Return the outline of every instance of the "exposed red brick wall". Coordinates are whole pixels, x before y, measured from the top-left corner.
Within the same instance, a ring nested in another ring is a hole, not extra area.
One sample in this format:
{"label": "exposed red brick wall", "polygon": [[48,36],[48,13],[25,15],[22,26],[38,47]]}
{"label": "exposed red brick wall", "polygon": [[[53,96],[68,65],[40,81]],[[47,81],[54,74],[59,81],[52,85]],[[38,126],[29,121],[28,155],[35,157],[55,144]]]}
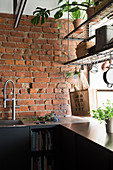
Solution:
{"label": "exposed red brick wall", "polygon": [[[15,82],[16,90],[16,104],[20,105],[20,109],[16,109],[16,118],[28,116],[44,115],[54,110],[57,114],[71,114],[71,111],[69,101],[69,90],[75,82],[75,80],[71,78],[66,78],[66,72],[71,69],[69,66],[65,66],[61,63],[68,61],[67,52],[67,40],[62,39],[67,33],[67,20],[63,20],[63,28],[58,31],[57,27],[60,23],[55,23],[53,18],[49,18],[47,22],[43,25],[33,26],[30,21],[33,16],[22,16],[18,29],[14,29],[13,26],[14,22],[13,15],[9,14],[2,14],[1,12],[0,17],[0,117],[11,117],[12,109],[8,106],[12,103],[7,101],[7,107],[5,110],[3,107],[3,89],[5,81],[9,79],[13,80]],[[75,53],[76,41],[70,41],[70,58],[75,58]],[[7,91],[8,97],[11,97],[11,83],[7,87]],[[74,27],[70,24],[71,30]]]}

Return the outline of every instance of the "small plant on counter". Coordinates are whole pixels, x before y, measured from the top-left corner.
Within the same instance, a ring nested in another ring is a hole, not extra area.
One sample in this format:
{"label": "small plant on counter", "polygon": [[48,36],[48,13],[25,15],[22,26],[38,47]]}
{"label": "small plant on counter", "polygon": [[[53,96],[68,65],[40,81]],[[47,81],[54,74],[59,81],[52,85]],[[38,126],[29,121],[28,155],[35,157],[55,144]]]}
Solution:
{"label": "small plant on counter", "polygon": [[39,116],[38,115],[37,120],[42,121],[52,121],[57,122],[61,119],[57,118],[57,114],[52,112],[49,114],[44,115],[46,116]]}
{"label": "small plant on counter", "polygon": [[103,119],[106,123],[109,118],[113,118],[113,103],[109,102],[111,101],[107,99],[107,101],[105,105],[103,102],[103,107],[102,108],[100,107],[96,110],[92,110],[92,112],[94,116],[94,118],[99,120],[100,122],[101,123],[102,123]]}

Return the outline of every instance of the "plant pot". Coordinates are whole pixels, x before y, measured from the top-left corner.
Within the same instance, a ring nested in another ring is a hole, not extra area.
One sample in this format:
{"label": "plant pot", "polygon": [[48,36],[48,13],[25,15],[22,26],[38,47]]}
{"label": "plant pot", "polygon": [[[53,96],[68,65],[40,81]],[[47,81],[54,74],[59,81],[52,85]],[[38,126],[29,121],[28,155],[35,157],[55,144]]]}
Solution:
{"label": "plant pot", "polygon": [[[87,14],[88,19],[89,18],[95,14],[95,7],[90,7],[88,8],[87,8],[86,12]],[[89,21],[92,22],[98,22],[99,20],[99,18],[95,17],[97,18],[93,18]]]}
{"label": "plant pot", "polygon": [[[85,21],[82,19],[76,19],[73,21],[74,29],[75,29]],[[78,30],[78,31],[83,32],[83,27],[80,27]]]}
{"label": "plant pot", "polygon": [[113,118],[108,118],[110,119],[106,120],[106,132],[109,133],[113,133]]}
{"label": "plant pot", "polygon": [[78,74],[75,74],[74,77],[74,79],[77,79],[78,78]]}

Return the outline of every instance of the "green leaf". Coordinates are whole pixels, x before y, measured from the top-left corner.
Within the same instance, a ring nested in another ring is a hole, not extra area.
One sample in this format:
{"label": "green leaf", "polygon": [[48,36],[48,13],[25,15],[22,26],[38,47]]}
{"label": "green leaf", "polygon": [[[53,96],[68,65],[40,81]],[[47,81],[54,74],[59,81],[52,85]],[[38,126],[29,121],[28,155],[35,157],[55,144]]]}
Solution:
{"label": "green leaf", "polygon": [[41,10],[37,10],[33,12],[33,15],[37,13],[41,12]]}
{"label": "green leaf", "polygon": [[72,2],[73,5],[77,5],[77,2],[75,1]]}
{"label": "green leaf", "polygon": [[63,16],[63,12],[60,10],[56,12],[54,16],[55,19],[58,19],[62,17]]}
{"label": "green leaf", "polygon": [[64,0],[59,0],[58,2],[58,6],[62,1]]}
{"label": "green leaf", "polygon": [[40,20],[40,16],[38,15],[34,17],[31,21],[31,22],[33,25],[37,25],[38,24]]}
{"label": "green leaf", "polygon": [[60,29],[62,25],[61,24],[57,27],[58,31]]}
{"label": "green leaf", "polygon": [[45,16],[46,20],[47,20],[49,16],[48,15],[45,11]]}
{"label": "green leaf", "polygon": [[77,7],[75,7],[69,10],[69,12],[75,12],[79,10],[79,9],[78,5]]}
{"label": "green leaf", "polygon": [[45,21],[44,19],[44,15],[42,15],[41,21],[41,25],[43,25]]}

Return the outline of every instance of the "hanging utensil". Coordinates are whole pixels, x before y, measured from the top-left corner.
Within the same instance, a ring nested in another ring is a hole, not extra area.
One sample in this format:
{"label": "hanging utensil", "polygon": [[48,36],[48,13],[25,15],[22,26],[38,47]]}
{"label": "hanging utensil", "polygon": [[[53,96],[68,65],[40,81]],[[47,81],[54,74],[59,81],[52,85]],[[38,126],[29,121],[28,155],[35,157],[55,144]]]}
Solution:
{"label": "hanging utensil", "polygon": [[110,64],[108,69],[106,69],[108,70],[104,72],[103,75],[104,82],[108,85],[106,86],[110,88],[113,86],[113,66],[112,62],[111,55],[110,56],[109,64]]}

